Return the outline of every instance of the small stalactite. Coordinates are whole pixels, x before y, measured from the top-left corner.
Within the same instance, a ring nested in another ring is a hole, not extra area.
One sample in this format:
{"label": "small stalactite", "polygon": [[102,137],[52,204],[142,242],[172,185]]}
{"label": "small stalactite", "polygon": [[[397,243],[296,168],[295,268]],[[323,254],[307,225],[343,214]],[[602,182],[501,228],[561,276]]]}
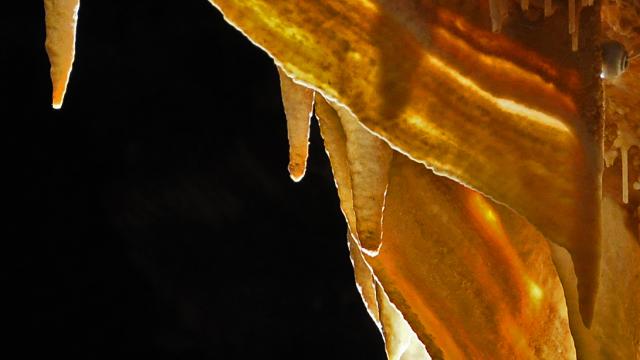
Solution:
{"label": "small stalactite", "polygon": [[629,191],[628,180],[628,147],[620,147],[621,154],[622,174],[623,203],[627,204],[628,202]]}
{"label": "small stalactite", "polygon": [[[629,163],[628,154],[629,150],[632,146],[636,146],[640,147],[640,139],[635,136],[634,132],[621,124],[620,123],[617,132],[617,137],[614,141],[612,147],[619,150],[622,170],[622,197],[623,203],[627,204],[629,201]],[[640,183],[634,181],[633,188],[637,190],[640,189]]]}
{"label": "small stalactite", "polygon": [[569,28],[569,34],[571,35],[572,43],[572,51],[578,51],[580,17],[581,11],[583,7],[590,6],[588,2],[592,0],[568,0],[569,2],[568,6]]}
{"label": "small stalactite", "polygon": [[509,5],[509,1],[511,0],[498,0],[499,2],[499,9],[500,21],[502,22],[508,15]]}
{"label": "small stalactite", "polygon": [[568,7],[569,27],[569,33],[572,34],[575,32],[575,26],[576,6],[576,0],[568,0]]}
{"label": "small stalactite", "polygon": [[[629,200],[629,151],[632,146],[640,147],[640,138],[625,122],[618,122],[617,135],[612,144],[609,150],[605,152],[604,160],[607,167],[612,166],[617,158],[620,157],[621,165],[621,173],[622,199],[623,203],[628,204]],[[640,191],[640,176],[638,179],[631,183],[631,188],[637,191]]]}
{"label": "small stalactite", "polygon": [[576,17],[576,0],[568,0],[568,20],[569,34],[571,35],[572,43],[572,50],[575,51],[577,50],[577,40]]}
{"label": "small stalactite", "polygon": [[288,169],[292,180],[296,182],[301,181],[305,174],[308,155],[310,118],[313,116],[313,111],[315,95],[314,91],[294,82],[279,66],[278,71],[280,78],[283,105],[286,117],[289,146],[289,153],[290,159]]}
{"label": "small stalactite", "polygon": [[76,40],[76,30],[78,19],[78,13],[80,5],[80,0],[44,0],[46,35],[45,46],[51,66],[50,71],[53,92],[52,97],[52,107],[59,110],[62,106],[73,65],[75,56]]}
{"label": "small stalactite", "polygon": [[[509,4],[509,0],[490,0],[490,14],[492,22],[492,32],[500,32],[502,28],[503,20],[508,16]],[[527,1],[527,5],[529,0],[524,0]]]}
{"label": "small stalactite", "polygon": [[544,0],[544,16],[547,17],[551,16],[553,12],[552,5],[552,0]]}
{"label": "small stalactite", "polygon": [[502,13],[500,9],[500,4],[502,0],[490,0],[490,13],[492,24],[492,31],[495,32],[500,32],[502,27]]}

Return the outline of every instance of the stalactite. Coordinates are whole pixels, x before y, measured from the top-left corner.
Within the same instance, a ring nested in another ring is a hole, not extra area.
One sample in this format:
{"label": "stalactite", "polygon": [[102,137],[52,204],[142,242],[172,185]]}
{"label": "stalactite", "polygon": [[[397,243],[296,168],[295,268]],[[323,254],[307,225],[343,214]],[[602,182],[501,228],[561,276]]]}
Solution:
{"label": "stalactite", "polygon": [[575,26],[576,18],[575,20],[576,12],[576,0],[568,0],[568,14],[569,22],[568,20],[569,28],[569,33],[572,34],[575,32]]}
{"label": "stalactite", "polygon": [[628,172],[628,148],[620,148],[621,153],[622,175],[622,193],[623,203],[628,204],[629,195]]}
{"label": "stalactite", "polygon": [[60,109],[62,105],[73,64],[75,55],[75,46],[76,30],[78,14],[80,4],[79,0],[44,0],[45,9],[46,39],[45,45],[51,66],[50,73],[53,87],[52,106],[55,109]]}
{"label": "stalactite", "polygon": [[499,32],[502,30],[502,26],[505,18],[508,16],[509,0],[490,0],[490,14],[492,22],[492,32]]}
{"label": "stalactite", "polygon": [[577,51],[579,46],[578,41],[579,43],[579,32],[580,18],[580,14],[582,7],[581,3],[575,3],[576,0],[568,0],[575,5],[572,10],[570,6],[569,13],[570,23],[570,30],[572,41],[572,50]]}
{"label": "stalactite", "polygon": [[553,9],[552,8],[552,0],[544,0],[544,16],[547,17],[551,16],[552,14]]}
{"label": "stalactite", "polygon": [[313,113],[314,92],[301,85],[295,83],[282,69],[278,68],[280,79],[283,104],[286,116],[288,136],[290,151],[289,150],[290,158],[288,169],[291,177],[296,183],[304,177],[306,170],[306,165],[308,156],[310,119]]}
{"label": "stalactite", "polygon": [[490,0],[490,14],[492,22],[492,31],[495,32],[500,32],[502,27],[501,0]]}

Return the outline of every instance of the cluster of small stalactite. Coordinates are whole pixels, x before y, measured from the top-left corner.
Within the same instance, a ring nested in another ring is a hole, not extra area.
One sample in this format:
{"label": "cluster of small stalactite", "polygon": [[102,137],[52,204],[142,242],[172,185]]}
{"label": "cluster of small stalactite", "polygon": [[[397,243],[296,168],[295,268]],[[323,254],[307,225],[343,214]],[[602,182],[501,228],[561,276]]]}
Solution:
{"label": "cluster of small stalactite", "polygon": [[623,203],[635,207],[636,217],[639,221],[640,229],[640,116],[636,110],[640,103],[637,98],[637,86],[640,81],[638,55],[640,48],[640,3],[632,1],[618,0],[605,0],[602,5],[603,36],[625,48],[626,66],[630,69],[611,78],[604,78],[604,87],[606,96],[605,111],[605,147],[604,158],[607,172],[618,171],[621,177],[620,183]]}
{"label": "cluster of small stalactite", "polygon": [[[608,149],[604,155],[605,165],[609,167],[613,166],[616,160],[620,157],[620,161],[622,180],[622,200],[625,204],[629,203],[630,176],[633,190],[640,190],[640,177],[636,175],[640,164],[640,158],[637,149],[632,150],[633,147],[640,148],[640,128],[637,124],[633,124],[627,119],[630,109],[622,106],[617,106],[615,103],[609,102],[610,109],[608,113],[612,122],[609,127],[606,140],[606,145]],[[638,181],[634,181],[632,176],[638,179]],[[631,154],[631,162],[629,158]],[[630,167],[632,173],[630,175]]]}
{"label": "cluster of small stalactite", "polygon": [[[567,0],[568,24],[568,31],[572,38],[572,50],[578,51],[579,28],[581,10],[585,7],[592,6],[594,0]],[[490,12],[492,23],[492,28],[495,33],[501,31],[503,21],[508,15],[510,4],[510,0],[489,0],[490,8]],[[547,17],[553,15],[555,6],[552,0],[544,0],[542,7],[544,11],[544,16]],[[539,6],[529,0],[520,0],[520,7],[522,11],[529,11],[530,6]]]}

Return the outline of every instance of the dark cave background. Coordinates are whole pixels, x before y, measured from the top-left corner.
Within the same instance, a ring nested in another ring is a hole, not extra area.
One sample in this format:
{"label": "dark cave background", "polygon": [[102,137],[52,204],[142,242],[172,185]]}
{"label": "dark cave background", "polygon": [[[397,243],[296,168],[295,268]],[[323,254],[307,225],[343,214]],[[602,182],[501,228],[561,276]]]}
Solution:
{"label": "dark cave background", "polygon": [[0,10],[0,115],[6,147],[3,173],[9,235],[3,238],[4,254],[9,260],[8,285],[4,287],[6,329],[12,334],[5,341],[18,348],[21,358],[42,354],[88,359],[136,356],[188,359],[284,359],[385,359],[382,338],[367,314],[355,286],[346,243],[346,231],[327,158],[315,122],[312,126],[310,161],[305,179],[297,184],[289,180],[287,134],[276,69],[270,58],[224,21],[220,13],[205,0],[161,1],[155,0],[81,1],[76,59],[63,110],[50,109],[49,63],[44,48],[44,10],[42,1],[15,1]]}

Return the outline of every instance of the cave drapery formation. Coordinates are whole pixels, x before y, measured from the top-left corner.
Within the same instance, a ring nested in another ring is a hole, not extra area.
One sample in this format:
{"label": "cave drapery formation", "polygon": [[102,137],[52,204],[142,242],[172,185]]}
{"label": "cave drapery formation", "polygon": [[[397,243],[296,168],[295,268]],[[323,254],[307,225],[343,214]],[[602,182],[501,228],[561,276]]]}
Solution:
{"label": "cave drapery formation", "polygon": [[[333,172],[343,214],[348,224],[347,241],[358,287],[369,314],[382,333],[389,359],[640,359],[640,244],[638,240],[640,193],[640,62],[632,58],[640,49],[640,3],[636,0],[332,0],[314,1],[210,0],[230,23],[273,58],[279,71],[290,145],[290,175],[296,182],[303,178],[306,164],[310,121],[317,120]],[[54,108],[61,108],[73,61],[79,0],[45,0],[47,38],[45,47],[50,58]],[[601,79],[602,60],[600,45],[606,40],[616,40],[632,53],[629,70],[614,78]]]}

